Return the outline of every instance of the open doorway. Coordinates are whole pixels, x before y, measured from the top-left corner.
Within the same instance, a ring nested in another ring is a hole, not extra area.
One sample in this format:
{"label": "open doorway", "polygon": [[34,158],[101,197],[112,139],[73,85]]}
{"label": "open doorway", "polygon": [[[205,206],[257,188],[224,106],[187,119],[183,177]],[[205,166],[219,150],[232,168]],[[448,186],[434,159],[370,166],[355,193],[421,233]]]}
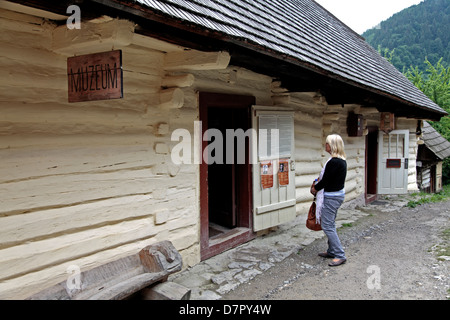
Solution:
{"label": "open doorway", "polygon": [[[213,163],[208,165],[208,179],[211,183],[208,184],[209,225],[210,231],[209,237],[211,238],[218,234],[237,227],[239,218],[241,214],[239,205],[242,200],[242,192],[240,192],[240,187],[245,181],[244,177],[246,170],[246,164],[237,164],[237,145],[234,143],[234,158],[232,163],[227,163],[227,149],[225,144],[222,149],[223,155],[221,159],[223,163]],[[242,108],[210,107],[208,111],[208,127],[219,130],[222,136],[226,138],[226,129],[234,130],[242,128],[245,132],[248,128],[248,121],[246,121],[248,114],[247,110]],[[219,151],[215,150],[216,154]]]}
{"label": "open doorway", "polygon": [[[254,237],[252,229],[252,181],[251,164],[248,156],[250,152],[250,139],[246,139],[244,144],[233,143],[233,155],[229,147],[230,143],[227,139],[227,130],[235,132],[240,129],[245,133],[251,126],[251,107],[255,102],[254,97],[207,93],[200,93],[199,97],[200,107],[200,119],[202,123],[202,147],[203,159],[200,169],[201,251],[201,259],[206,259],[249,240]],[[238,163],[237,157],[241,152],[245,153],[245,163]],[[214,136],[220,135],[223,143],[219,143]],[[204,152],[210,144],[214,144],[214,148],[209,147],[208,152]],[[209,135],[212,129],[214,134]],[[245,150],[236,150],[241,147]]]}

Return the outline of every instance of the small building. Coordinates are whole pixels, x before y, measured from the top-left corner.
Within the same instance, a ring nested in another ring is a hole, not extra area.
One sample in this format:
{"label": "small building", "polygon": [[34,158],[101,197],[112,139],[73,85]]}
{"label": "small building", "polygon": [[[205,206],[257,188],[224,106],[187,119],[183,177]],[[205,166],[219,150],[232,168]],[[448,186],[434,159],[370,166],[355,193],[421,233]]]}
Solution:
{"label": "small building", "polygon": [[447,113],[429,99],[353,31],[312,0],[241,1],[165,0],[86,0],[68,8],[65,1],[31,0],[0,1],[0,292],[0,299],[22,299],[65,280],[72,265],[87,270],[134,253],[149,245],[165,240],[170,241],[182,257],[185,268],[256,237],[260,232],[289,221],[306,212],[313,200],[308,190],[329,156],[323,148],[327,135],[338,132],[345,140],[348,168],[345,205],[365,204],[382,194],[404,193],[417,190],[416,167],[417,142],[416,125],[418,120],[437,121]]}
{"label": "small building", "polygon": [[422,135],[420,139],[420,143],[418,147],[417,164],[417,182],[420,190],[429,193],[436,193],[441,191],[443,186],[442,177],[443,161],[450,156],[450,142],[440,135],[427,121],[423,121]]}

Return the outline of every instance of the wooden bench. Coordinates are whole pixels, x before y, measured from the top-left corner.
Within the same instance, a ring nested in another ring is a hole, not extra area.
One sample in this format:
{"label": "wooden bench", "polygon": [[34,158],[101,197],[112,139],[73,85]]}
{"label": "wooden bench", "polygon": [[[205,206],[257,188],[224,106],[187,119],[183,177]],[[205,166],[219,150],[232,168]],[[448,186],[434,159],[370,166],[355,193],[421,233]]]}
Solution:
{"label": "wooden bench", "polygon": [[170,241],[164,241],[146,247],[136,254],[119,259],[80,273],[79,285],[75,286],[67,281],[63,281],[53,286],[35,294],[26,299],[28,300],[118,300],[127,298],[139,291],[154,284],[166,281],[169,275],[181,270],[182,266],[182,259],[180,254],[174,247]]}

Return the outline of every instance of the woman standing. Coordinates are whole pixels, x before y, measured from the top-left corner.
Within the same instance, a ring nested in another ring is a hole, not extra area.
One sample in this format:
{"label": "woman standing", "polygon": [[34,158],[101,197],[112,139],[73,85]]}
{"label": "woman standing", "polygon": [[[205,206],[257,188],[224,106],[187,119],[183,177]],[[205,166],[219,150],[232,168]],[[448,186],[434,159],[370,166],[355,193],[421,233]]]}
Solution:
{"label": "woman standing", "polygon": [[343,140],[339,135],[334,134],[327,137],[325,146],[326,150],[332,156],[325,165],[319,177],[319,181],[311,186],[311,193],[317,197],[317,203],[316,214],[321,220],[321,226],[328,239],[328,250],[324,253],[319,253],[319,256],[326,258],[334,258],[328,266],[338,266],[346,262],[346,257],[336,230],[335,220],[337,215],[337,211],[344,201],[345,195],[345,190],[344,186],[347,173],[347,166]]}

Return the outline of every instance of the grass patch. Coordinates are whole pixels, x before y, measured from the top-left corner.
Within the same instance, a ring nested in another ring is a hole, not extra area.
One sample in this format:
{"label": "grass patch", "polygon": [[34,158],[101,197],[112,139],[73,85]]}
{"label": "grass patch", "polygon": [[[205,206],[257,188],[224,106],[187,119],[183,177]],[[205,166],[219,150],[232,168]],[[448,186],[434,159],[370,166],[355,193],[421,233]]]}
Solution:
{"label": "grass patch", "polygon": [[432,203],[444,201],[450,199],[450,185],[447,185],[442,188],[444,189],[439,192],[440,193],[433,194],[423,193],[425,192],[415,193],[411,194],[412,197],[417,198],[418,196],[418,199],[411,200],[407,203],[406,207],[414,208],[420,205],[427,203]]}
{"label": "grass patch", "polygon": [[351,227],[354,225],[351,223],[344,223],[343,222],[342,227]]}
{"label": "grass patch", "polygon": [[438,260],[445,261],[444,257],[449,257],[450,255],[450,229],[447,229],[442,232],[441,237],[443,241],[438,245],[437,246],[435,250]]}

